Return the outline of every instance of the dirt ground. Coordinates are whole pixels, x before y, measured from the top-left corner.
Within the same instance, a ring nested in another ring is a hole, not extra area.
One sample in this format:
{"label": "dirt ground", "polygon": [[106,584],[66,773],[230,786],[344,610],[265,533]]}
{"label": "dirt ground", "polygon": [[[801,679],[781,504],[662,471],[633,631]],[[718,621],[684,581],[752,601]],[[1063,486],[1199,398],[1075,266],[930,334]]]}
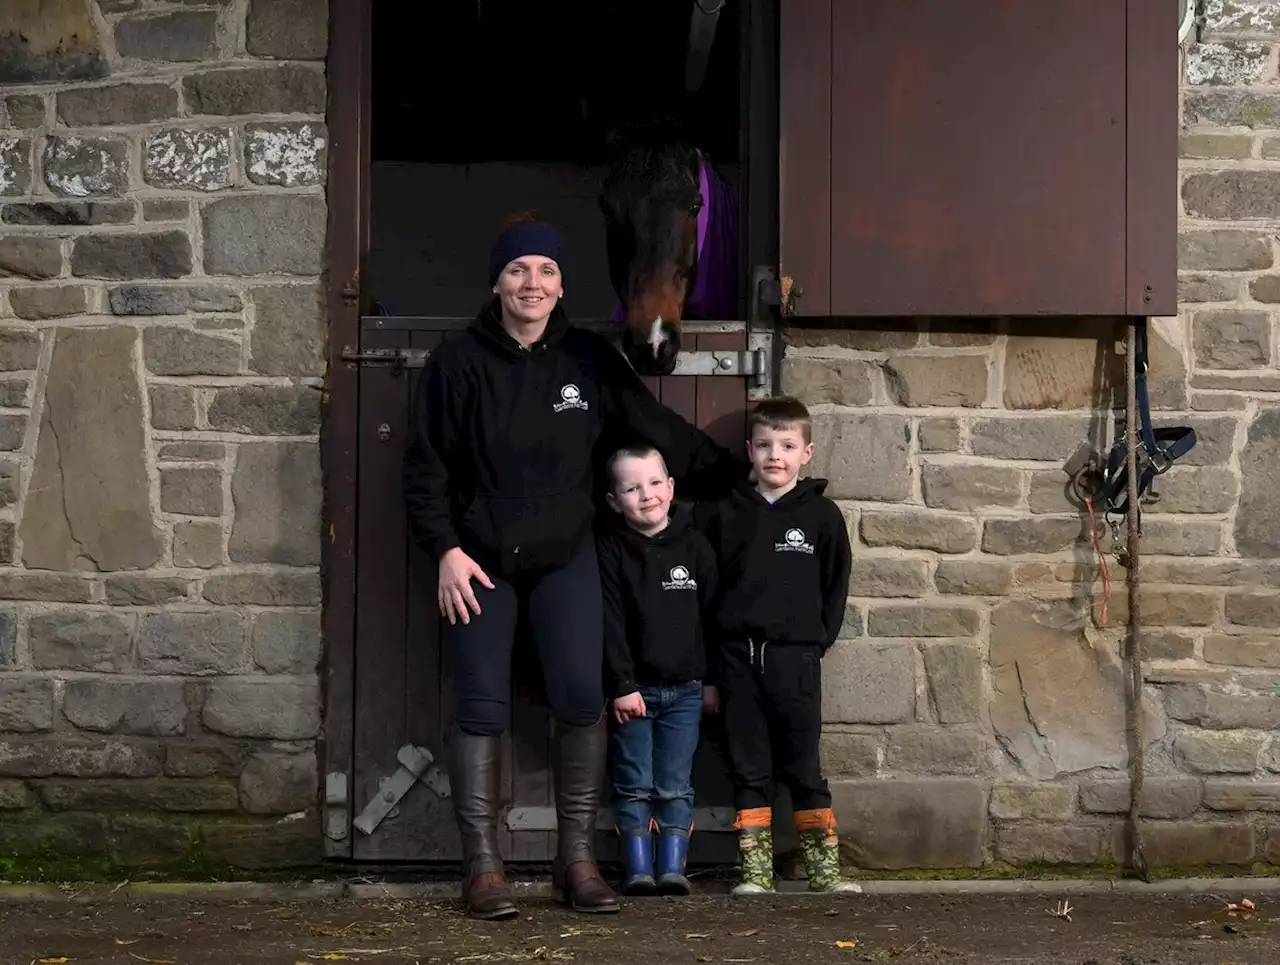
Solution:
{"label": "dirt ground", "polygon": [[836,898],[706,898],[629,900],[620,914],[602,917],[575,915],[544,900],[523,900],[524,915],[510,922],[472,922],[449,900],[396,900],[277,903],[237,901],[103,901],[92,904],[14,903],[0,906],[0,965],[316,965],[331,962],[407,965],[432,963],[553,962],[682,965],[686,963],[891,963],[895,965],[998,965],[1047,962],[1063,965],[1274,965],[1280,958],[1280,925],[1262,898],[1248,920],[1227,913],[1227,900],[1211,896],[1164,898],[1106,895],[1082,896],[1071,901],[1070,922],[1050,913],[1060,900],[1030,897],[934,898],[854,895]]}

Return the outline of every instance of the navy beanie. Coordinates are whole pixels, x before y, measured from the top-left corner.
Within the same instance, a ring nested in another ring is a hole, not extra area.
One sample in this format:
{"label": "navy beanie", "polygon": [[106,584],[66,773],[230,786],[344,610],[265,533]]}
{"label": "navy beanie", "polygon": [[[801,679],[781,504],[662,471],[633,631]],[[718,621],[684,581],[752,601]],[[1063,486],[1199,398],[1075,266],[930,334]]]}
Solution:
{"label": "navy beanie", "polygon": [[556,229],[548,224],[540,222],[524,222],[512,225],[503,231],[492,248],[489,261],[489,285],[493,285],[507,264],[523,256],[534,254],[550,258],[559,263],[562,257],[562,244],[560,236]]}

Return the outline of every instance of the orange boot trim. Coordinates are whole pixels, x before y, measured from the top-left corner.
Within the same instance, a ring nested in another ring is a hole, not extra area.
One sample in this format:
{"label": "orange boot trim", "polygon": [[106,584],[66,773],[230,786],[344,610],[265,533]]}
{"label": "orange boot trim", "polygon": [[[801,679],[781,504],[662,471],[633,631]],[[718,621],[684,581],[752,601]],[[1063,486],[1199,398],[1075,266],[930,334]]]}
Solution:
{"label": "orange boot trim", "polygon": [[735,830],[742,830],[760,828],[768,828],[772,826],[772,815],[770,806],[750,809],[741,810],[736,813],[734,825]]}
{"label": "orange boot trim", "polygon": [[798,831],[815,830],[820,830],[829,835],[835,834],[837,827],[835,816],[832,808],[817,809],[796,811],[794,815],[795,825]]}

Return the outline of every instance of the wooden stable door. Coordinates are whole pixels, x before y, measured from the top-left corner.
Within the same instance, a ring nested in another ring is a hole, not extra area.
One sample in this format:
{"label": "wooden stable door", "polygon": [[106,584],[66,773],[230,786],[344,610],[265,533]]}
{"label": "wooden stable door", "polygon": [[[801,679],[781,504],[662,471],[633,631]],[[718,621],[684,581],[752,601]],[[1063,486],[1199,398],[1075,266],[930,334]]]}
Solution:
{"label": "wooden stable door", "polygon": [[[441,648],[441,620],[436,607],[436,566],[409,539],[402,495],[401,471],[415,385],[427,355],[445,339],[461,336],[469,319],[371,317],[362,320],[359,352],[349,360],[359,363],[359,392],[356,620],[351,855],[357,861],[457,862],[462,854],[452,811],[445,753],[452,707],[449,670]],[[541,681],[532,647],[518,643],[513,683],[513,721],[504,743],[503,791],[499,822],[503,852],[511,863],[544,864],[554,856],[554,799],[549,761],[550,719],[531,681]],[[646,381],[661,401],[729,447],[742,447],[750,376],[678,374]],[[690,861],[718,863],[733,860],[732,801],[717,717],[708,720],[694,770],[696,833]],[[706,371],[720,353],[743,367],[748,339],[745,324],[691,322],[680,359],[683,368]],[[600,853],[605,860],[617,853],[608,808],[601,812]]]}

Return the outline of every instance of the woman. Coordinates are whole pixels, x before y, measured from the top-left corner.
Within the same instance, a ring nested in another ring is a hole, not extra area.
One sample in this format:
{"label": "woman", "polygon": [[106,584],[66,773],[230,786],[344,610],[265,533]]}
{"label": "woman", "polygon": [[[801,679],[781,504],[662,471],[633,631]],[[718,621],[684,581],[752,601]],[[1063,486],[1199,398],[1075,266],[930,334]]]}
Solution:
{"label": "woman", "polygon": [[659,403],[603,337],[570,325],[559,303],[564,295],[560,237],[550,225],[527,222],[510,226],[494,244],[488,269],[494,296],[461,337],[443,342],[420,377],[405,467],[405,500],[414,537],[439,564],[438,599],[456,699],[449,763],[452,795],[464,850],[464,893],[473,916],[504,919],[518,914],[497,847],[500,739],[508,725],[511,661],[517,621],[525,615],[540,661],[555,727],[552,758],[559,832],[552,887],[556,898],[581,911],[616,912],[618,900],[597,869],[592,847],[606,754],[601,591],[592,533],[596,468],[602,452],[635,437],[659,447],[689,496],[719,499],[750,468]]}

